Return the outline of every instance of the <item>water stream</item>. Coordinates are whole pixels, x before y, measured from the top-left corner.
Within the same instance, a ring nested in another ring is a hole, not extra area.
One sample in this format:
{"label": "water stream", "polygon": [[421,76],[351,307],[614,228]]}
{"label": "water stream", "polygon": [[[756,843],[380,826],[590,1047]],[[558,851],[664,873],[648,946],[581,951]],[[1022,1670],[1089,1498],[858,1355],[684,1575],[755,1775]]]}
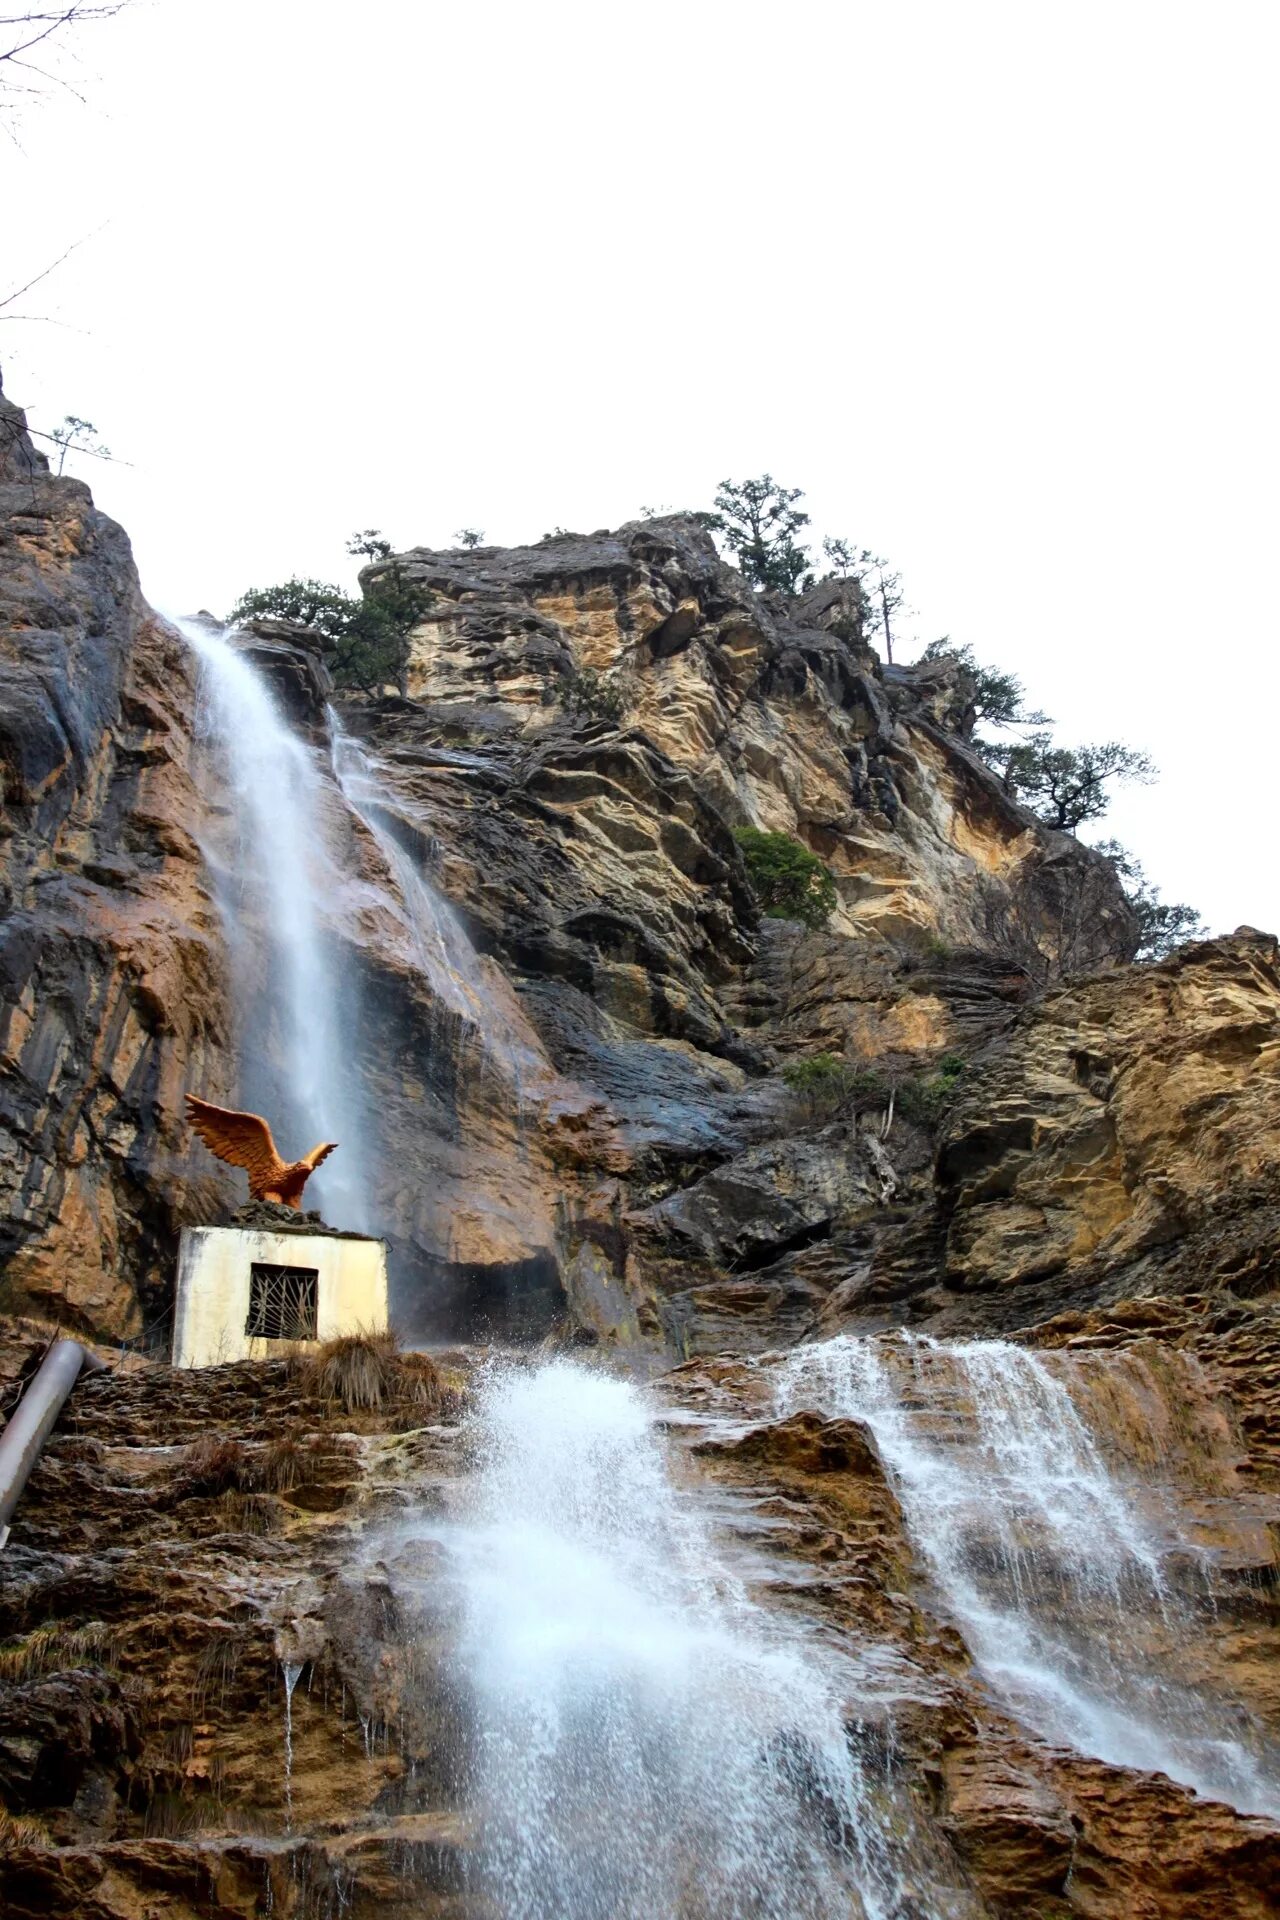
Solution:
{"label": "water stream", "polygon": [[286,1661],[281,1663],[285,1695],[285,1719],[284,1752],[285,1759],[284,1792],[286,1815],[286,1832],[292,1832],[293,1801],[292,1792],[293,1770],[293,1735],[292,1702],[295,1689],[303,1669],[303,1663]]}
{"label": "water stream", "polygon": [[[964,1920],[972,1905],[928,1840],[886,1755],[882,1700],[865,1681],[875,1649],[834,1649],[783,1607],[765,1608],[680,1471],[652,1404],[638,1387],[560,1359],[538,1367],[493,1367],[478,1392],[469,1435],[476,1463],[461,1517],[418,1527],[445,1550],[457,1599],[456,1680],[471,1726],[465,1795],[479,1818],[481,1891],[507,1920],[852,1920]],[[1113,1763],[1161,1771],[1244,1810],[1280,1814],[1280,1780],[1246,1711],[1182,1684],[1178,1655],[1195,1623],[1167,1572],[1167,1552],[1103,1459],[1060,1374],[1044,1357],[995,1342],[950,1346],[904,1335],[806,1346],[775,1366],[776,1406],[860,1419],[872,1429],[922,1560],[993,1691],[1038,1734]],[[464,927],[427,880],[374,760],[331,719],[329,764],[288,727],[260,670],[217,627],[179,623],[201,664],[202,741],[220,774],[209,846],[243,1019],[240,1098],[280,1117],[281,1149],[294,1154],[327,1137],[342,1147],[314,1178],[316,1199],[339,1225],[368,1228],[366,1171],[376,1123],[360,1097],[358,970],[334,926],[353,816],[375,839],[398,890],[419,965],[435,999],[474,1041],[476,1070],[499,1065],[519,1100],[524,1062]],[[292,1695],[297,1670],[285,1669],[286,1802],[292,1811]]]}
{"label": "water stream", "polygon": [[328,714],[334,775],[346,803],[375,840],[396,881],[405,908],[417,963],[429,982],[437,1004],[455,1020],[471,1044],[478,1068],[497,1068],[521,1106],[535,1062],[510,1034],[510,1022],[498,1003],[483,965],[454,907],[428,880],[418,855],[406,844],[404,823],[392,800],[386,779],[370,753],[346,732],[333,709]]}
{"label": "water stream", "polygon": [[902,1915],[955,1920],[972,1912],[970,1899],[930,1851],[878,1741],[862,1746],[855,1730],[858,1665],[807,1638],[802,1623],[761,1607],[732,1564],[693,1489],[680,1485],[654,1409],[639,1387],[560,1359],[532,1369],[491,1370],[481,1388],[472,1430],[477,1476],[464,1520],[438,1530],[460,1590],[457,1662],[474,1732],[468,1791],[479,1820],[483,1890],[507,1920],[852,1920],[891,1920]]}
{"label": "water stream", "polygon": [[1186,1681],[1187,1655],[1201,1624],[1168,1576],[1170,1537],[1156,1533],[1106,1464],[1058,1370],[1044,1356],[1001,1342],[943,1343],[901,1335],[875,1338],[842,1337],[794,1351],[778,1367],[775,1387],[780,1412],[806,1408],[867,1423],[902,1503],[909,1532],[981,1670],[1005,1702],[1040,1736],[1117,1765],[1159,1771],[1244,1811],[1280,1815],[1280,1772],[1244,1705],[1208,1695]]}
{"label": "water stream", "polygon": [[215,880],[232,966],[234,998],[241,1017],[239,1099],[270,1116],[281,1153],[293,1158],[323,1140],[338,1141],[340,1149],[311,1177],[307,1204],[318,1205],[336,1224],[358,1231],[369,1229],[365,1108],[355,1069],[358,1004],[355,987],[325,925],[324,905],[344,884],[326,833],[326,787],[315,755],[286,722],[263,675],[222,629],[197,619],[177,623],[202,665],[196,735],[216,765],[216,793],[225,813],[215,843],[205,849]]}

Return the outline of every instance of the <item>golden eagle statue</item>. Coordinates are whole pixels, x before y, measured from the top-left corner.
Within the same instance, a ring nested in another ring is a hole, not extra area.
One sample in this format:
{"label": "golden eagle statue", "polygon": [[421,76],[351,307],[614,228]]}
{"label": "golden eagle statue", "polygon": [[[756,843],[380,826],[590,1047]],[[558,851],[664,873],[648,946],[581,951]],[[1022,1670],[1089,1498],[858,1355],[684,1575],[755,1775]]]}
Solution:
{"label": "golden eagle statue", "polygon": [[267,1121],[256,1114],[222,1108],[188,1094],[185,1103],[191,1127],[218,1159],[247,1171],[251,1198],[279,1203],[298,1211],[307,1179],[339,1143],[323,1143],[296,1162],[286,1163],[278,1153]]}

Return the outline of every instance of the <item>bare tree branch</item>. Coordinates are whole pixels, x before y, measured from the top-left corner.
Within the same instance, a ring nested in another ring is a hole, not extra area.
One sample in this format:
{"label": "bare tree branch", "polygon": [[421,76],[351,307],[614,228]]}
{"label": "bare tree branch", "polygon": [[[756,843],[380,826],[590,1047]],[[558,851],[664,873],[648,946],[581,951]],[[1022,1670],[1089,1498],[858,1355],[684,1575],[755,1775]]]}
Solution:
{"label": "bare tree branch", "polygon": [[[36,96],[52,87],[61,87],[82,101],[84,97],[65,77],[28,57],[37,47],[48,47],[51,52],[61,51],[64,37],[70,29],[115,17],[129,4],[129,0],[100,0],[95,4],[84,4],[82,0],[72,0],[60,7],[0,14],[0,100],[14,101],[21,96]],[[16,77],[20,74],[34,76],[38,85]]]}
{"label": "bare tree branch", "polygon": [[68,246],[61,255],[27,282],[0,298],[0,317],[12,319],[22,317],[15,315],[4,315],[3,310],[51,275],[69,256],[88,240],[104,229],[100,227],[89,234],[82,236]]}

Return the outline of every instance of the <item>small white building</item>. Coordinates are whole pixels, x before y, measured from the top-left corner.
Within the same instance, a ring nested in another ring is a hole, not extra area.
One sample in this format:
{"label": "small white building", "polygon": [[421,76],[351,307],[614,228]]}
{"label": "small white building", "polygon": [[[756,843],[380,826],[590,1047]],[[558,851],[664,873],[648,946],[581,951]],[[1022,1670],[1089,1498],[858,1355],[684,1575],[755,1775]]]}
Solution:
{"label": "small white building", "polygon": [[284,1351],[316,1346],[342,1334],[386,1332],[388,1325],[386,1243],[370,1237],[348,1234],[319,1234],[304,1228],[253,1229],[205,1227],[184,1229],[181,1236],[174,1323],[173,1364],[184,1369],[272,1357]]}

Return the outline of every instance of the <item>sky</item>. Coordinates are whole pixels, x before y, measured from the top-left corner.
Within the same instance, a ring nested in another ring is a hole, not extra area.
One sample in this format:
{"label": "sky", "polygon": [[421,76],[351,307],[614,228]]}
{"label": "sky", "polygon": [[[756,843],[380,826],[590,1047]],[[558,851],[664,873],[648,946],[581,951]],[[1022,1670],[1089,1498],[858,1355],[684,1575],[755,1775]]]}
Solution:
{"label": "sky", "polygon": [[1190,901],[1214,930],[1280,926],[1280,881],[1272,855],[1278,635],[1273,571],[1280,422],[1276,95],[1280,13],[1272,0],[870,0],[603,5],[290,0],[135,0],[118,18],[82,28],[0,152],[0,298],[75,248],[38,286],[0,310],[5,388],[46,432],[68,412],[93,420],[115,461],[68,461],[132,536],[147,594],[164,611],[226,610],[242,590],[303,572],[354,584],[346,536],[376,525],[397,545],[447,545],[468,524],[499,544],[618,524],[647,508],[708,506],[721,479],[765,472],[804,491],[816,541],[832,532],[890,557],[913,608],[903,658],[942,633],[1021,677],[1065,744],[1119,738],[1150,753],[1160,781],[1122,791],[1100,829],[1132,847],[1166,899]]}

